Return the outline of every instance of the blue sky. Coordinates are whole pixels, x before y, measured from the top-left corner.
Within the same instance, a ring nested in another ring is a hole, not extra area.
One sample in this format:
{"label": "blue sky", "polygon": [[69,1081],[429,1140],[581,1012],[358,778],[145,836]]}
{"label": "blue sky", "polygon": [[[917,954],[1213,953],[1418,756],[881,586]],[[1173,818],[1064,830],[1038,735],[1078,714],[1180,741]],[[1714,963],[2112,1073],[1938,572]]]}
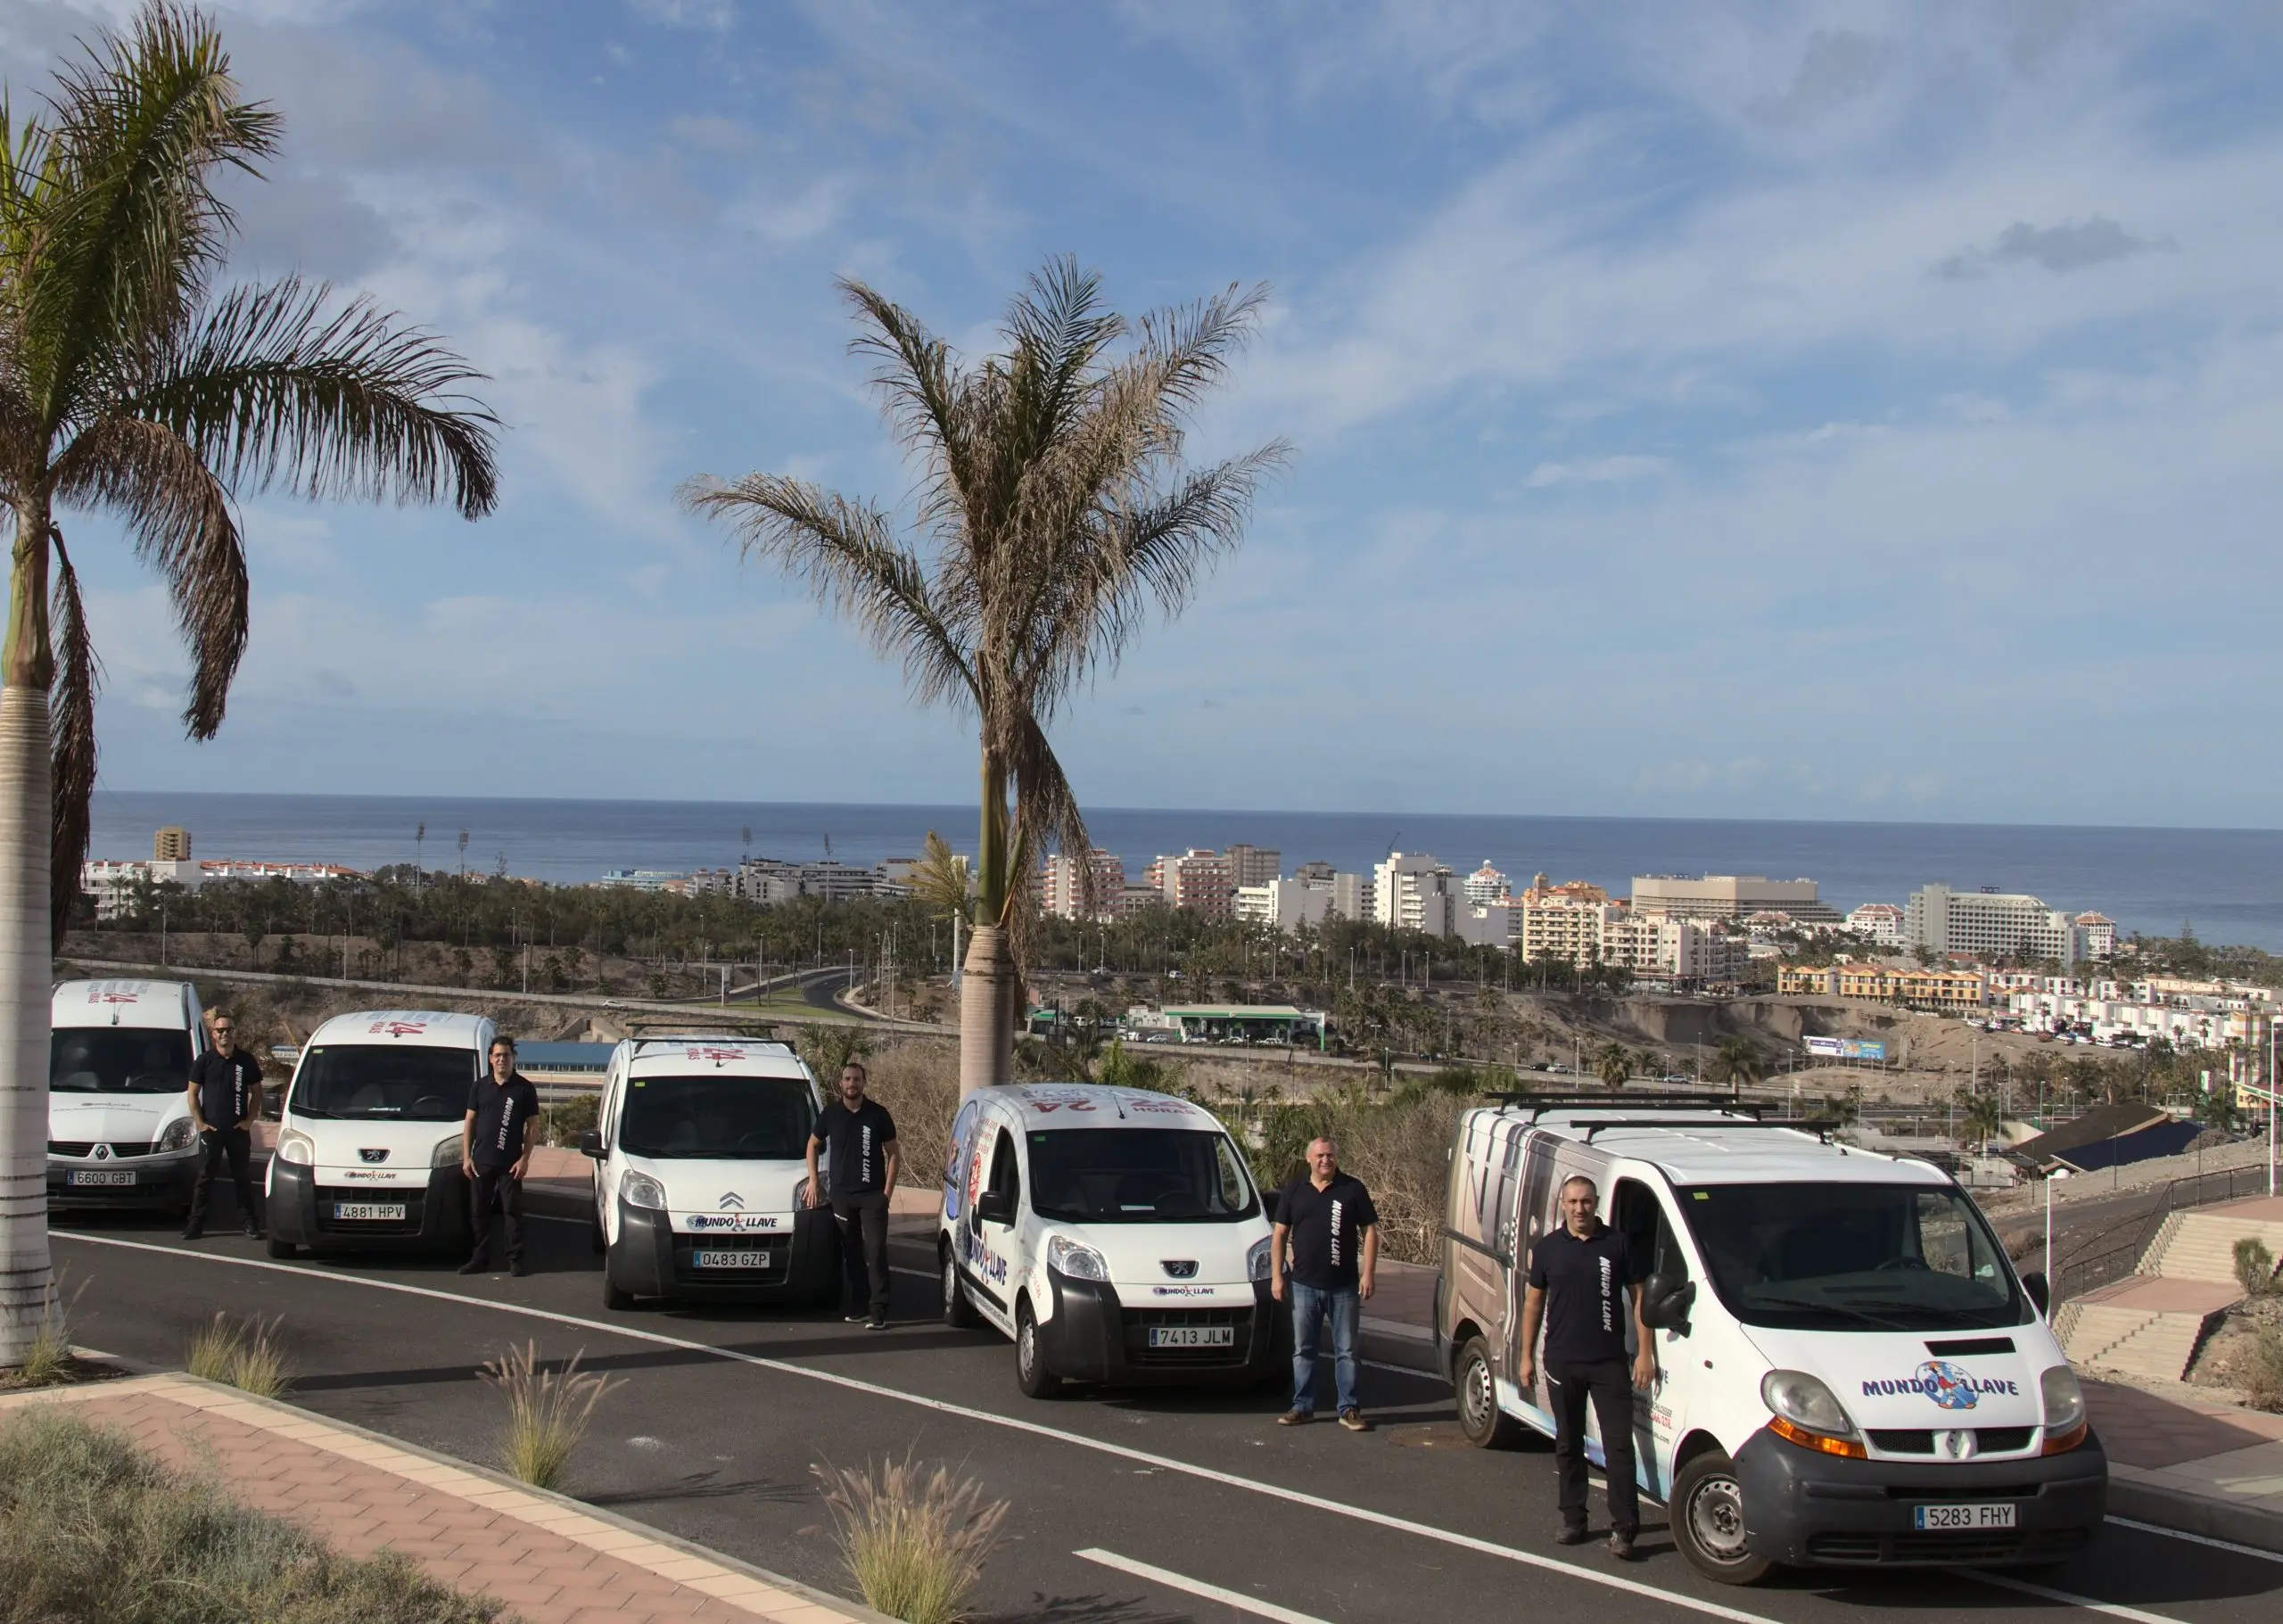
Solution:
{"label": "blue sky", "polygon": [[[894,501],[910,483],[862,384],[832,279],[860,276],[976,351],[1008,294],[1048,254],[1076,253],[1129,311],[1257,281],[1274,290],[1264,334],[1198,426],[1207,454],[1285,436],[1298,457],[1194,606],[1066,712],[1055,737],[1083,799],[1094,804],[2274,826],[2283,760],[2272,745],[2283,454],[2283,9],[2272,4],[768,4],[718,0],[451,4],[262,0],[219,11],[243,84],[288,116],[285,153],[266,183],[237,188],[244,275],[299,268],[364,290],[447,334],[493,377],[507,474],[497,517],[249,501],[254,641],[221,739],[180,738],[183,664],[161,598],[100,518],[68,516],[106,665],[103,781],[122,787],[954,803],[973,785],[971,734],[955,715],[911,709],[895,672],[670,500],[687,475],[774,469]],[[106,8],[0,3],[0,69],[20,99]]]}

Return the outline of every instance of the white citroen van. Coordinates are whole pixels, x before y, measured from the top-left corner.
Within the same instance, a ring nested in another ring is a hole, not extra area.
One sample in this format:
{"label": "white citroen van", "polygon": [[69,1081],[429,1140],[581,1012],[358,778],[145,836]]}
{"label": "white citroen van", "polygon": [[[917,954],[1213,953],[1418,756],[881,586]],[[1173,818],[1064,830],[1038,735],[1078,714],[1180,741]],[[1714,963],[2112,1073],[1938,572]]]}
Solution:
{"label": "white citroen van", "polygon": [[969,1097],[955,1118],[944,1175],[938,1250],[944,1321],[958,1328],[986,1321],[1015,1341],[1018,1385],[1034,1398],[1051,1395],[1063,1381],[1242,1383],[1273,1379],[1289,1369],[1289,1322],[1269,1298],[1271,1224],[1237,1147],[1211,1112],[1178,1098],[1134,1089],[1086,1084],[1035,1084],[995,1088]]}
{"label": "white citroen van", "polygon": [[814,1080],[791,1047],[781,1041],[701,1035],[631,1039],[616,1045],[606,1072],[598,1125],[581,1136],[581,1150],[594,1160],[595,1244],[603,1252],[605,1307],[623,1310],[642,1298],[814,1303],[838,1301],[841,1264],[835,1219],[828,1208],[807,1208],[804,1154],[822,1101]]}
{"label": "white citroen van", "polygon": [[[1776,1564],[1825,1567],[2048,1562],[2082,1549],[2102,1523],[2108,1473],[2079,1385],[2045,1320],[2043,1277],[2021,1277],[1967,1193],[1931,1164],[1868,1153],[1807,1130],[1710,1104],[1592,1102],[1552,1099],[1476,1109],[1461,1119],[1452,1157],[1436,1328],[1464,1432],[1479,1447],[1508,1443],[1521,1426],[1553,1435],[1541,1359],[1531,1391],[1514,1383],[1529,1249],[1556,1224],[1562,1181],[1581,1174],[1597,1183],[1603,1221],[1628,1233],[1646,1275],[1642,1305],[1661,1372],[1654,1392],[1636,1395],[1634,1447],[1641,1488],[1667,1504],[1677,1546],[1697,1570],[1723,1583],[1753,1583]],[[1597,1425],[1589,1430],[1589,1457],[1603,1461]]]}
{"label": "white citroen van", "polygon": [[483,1071],[495,1026],[488,1017],[429,1011],[367,1011],[339,1015],[320,1026],[303,1048],[286,1095],[277,1144],[268,1166],[267,1213],[270,1255],[291,1257],[298,1248],[466,1252],[469,1243],[466,1188],[460,1168],[462,1128],[474,1084]]}
{"label": "white citroen van", "polygon": [[185,1094],[193,1059],[207,1047],[199,998],[193,985],[178,981],[107,980],[62,982],[53,994],[46,1187],[51,1208],[120,1207],[187,1213],[201,1153]]}

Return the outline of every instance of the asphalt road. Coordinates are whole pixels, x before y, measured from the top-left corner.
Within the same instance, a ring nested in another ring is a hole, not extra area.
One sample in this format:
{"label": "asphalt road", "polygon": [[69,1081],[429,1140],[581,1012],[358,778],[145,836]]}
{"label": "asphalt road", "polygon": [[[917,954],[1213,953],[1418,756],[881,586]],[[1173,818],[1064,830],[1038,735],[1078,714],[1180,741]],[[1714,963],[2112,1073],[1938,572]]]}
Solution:
{"label": "asphalt road", "polygon": [[905,1455],[949,1463],[1014,1506],[985,1579],[984,1616],[1008,1624],[1175,1624],[1179,1620],[1538,1620],[1548,1613],[1645,1621],[1703,1617],[1816,1624],[1877,1610],[1990,1620],[2097,1608],[2110,1617],[2196,1624],[2265,1624],[2283,1595],[2283,1561],[2113,1524],[2087,1555],[2035,1582],[1960,1574],[1794,1575],[1749,1591],[1705,1583],[1677,1555],[1652,1507],[1639,1563],[1617,1564],[1598,1546],[1557,1548],[1550,1456],[1542,1446],[1488,1454],[1463,1446],[1444,1384],[1405,1369],[1405,1344],[1369,1344],[1364,1397],[1379,1431],[1275,1428],[1283,1395],[1089,1394],[1039,1404],[1016,1391],[1010,1348],[993,1333],[948,1331],[936,1317],[932,1274],[899,1272],[893,1329],[874,1334],[822,1315],[712,1309],[607,1313],[582,1223],[534,1221],[532,1275],[462,1278],[442,1262],[273,1261],[235,1233],[186,1243],[156,1223],[91,1217],[58,1230],[54,1249],[77,1299],[77,1340],[134,1359],[177,1367],[194,1326],[218,1309],[277,1319],[296,1369],[295,1403],[468,1460],[486,1461],[501,1415],[499,1397],[474,1375],[478,1363],[530,1338],[547,1359],[573,1355],[616,1379],[565,1486],[578,1496],[834,1592],[847,1593],[812,1469]]}

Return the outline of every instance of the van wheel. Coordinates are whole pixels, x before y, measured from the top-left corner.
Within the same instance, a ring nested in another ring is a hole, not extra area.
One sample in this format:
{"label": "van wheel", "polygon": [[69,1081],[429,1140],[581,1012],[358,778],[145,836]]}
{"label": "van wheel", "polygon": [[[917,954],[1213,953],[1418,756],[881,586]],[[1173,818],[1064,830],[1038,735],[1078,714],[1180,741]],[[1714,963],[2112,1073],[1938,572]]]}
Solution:
{"label": "van wheel", "polygon": [[943,1317],[946,1325],[957,1329],[974,1329],[981,1323],[980,1316],[968,1298],[960,1280],[956,1260],[950,1248],[945,1246],[942,1252],[942,1298]]}
{"label": "van wheel", "polygon": [[1728,1585],[1751,1585],[1765,1578],[1774,1564],[1750,1553],[1741,1488],[1731,1458],[1716,1449],[1694,1457],[1678,1473],[1669,1504],[1669,1522],[1676,1544],[1691,1565],[1709,1579]]}
{"label": "van wheel", "polygon": [[267,1239],[266,1247],[268,1256],[274,1259],[289,1260],[296,1257],[299,1249],[295,1243],[282,1240],[272,1234]]}
{"label": "van wheel", "polygon": [[1058,1395],[1062,1381],[1045,1367],[1034,1316],[1026,1298],[1018,1301],[1016,1346],[1018,1385],[1026,1396],[1039,1400]]}
{"label": "van wheel", "polygon": [[1512,1448],[1520,1439],[1521,1426],[1498,1407],[1490,1353],[1485,1340],[1479,1335],[1471,1338],[1462,1348],[1456,1367],[1455,1384],[1460,1428],[1468,1443],[1478,1448]]}
{"label": "van wheel", "polygon": [[636,1307],[636,1298],[634,1294],[619,1287],[610,1280],[606,1272],[603,1282],[603,1303],[607,1311],[629,1311]]}

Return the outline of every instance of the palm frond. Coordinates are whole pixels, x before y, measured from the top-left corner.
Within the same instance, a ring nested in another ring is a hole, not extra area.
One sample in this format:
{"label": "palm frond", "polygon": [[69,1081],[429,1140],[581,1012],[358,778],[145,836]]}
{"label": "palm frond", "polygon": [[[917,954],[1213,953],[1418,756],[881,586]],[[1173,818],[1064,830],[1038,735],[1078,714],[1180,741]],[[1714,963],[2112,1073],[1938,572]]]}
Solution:
{"label": "palm frond", "polygon": [[914,897],[931,911],[970,917],[976,887],[975,878],[967,858],[955,853],[935,830],[927,830],[920,860],[911,871],[910,882]]}
{"label": "palm frond", "polygon": [[306,497],[431,501],[449,498],[465,518],[479,518],[496,505],[499,481],[492,433],[498,417],[459,390],[484,377],[424,330],[408,326],[362,297],[334,309],[330,288],[290,278],[267,287],[234,290],[155,358],[147,377],[128,391],[122,410],[171,427],[233,490],[280,485]]}
{"label": "palm frond", "polygon": [[919,515],[924,526],[970,516],[978,472],[973,462],[975,418],[968,383],[949,346],[910,312],[858,280],[844,277],[837,284],[862,324],[850,350],[874,361],[870,382],[882,399],[884,411],[901,444],[921,459],[923,471]]}
{"label": "palm frond", "polygon": [[52,945],[60,948],[72,916],[90,838],[92,794],[98,767],[94,712],[102,673],[87,626],[78,580],[59,531],[50,529],[54,550],[53,635],[57,658],[51,690],[52,843],[51,904]]}

